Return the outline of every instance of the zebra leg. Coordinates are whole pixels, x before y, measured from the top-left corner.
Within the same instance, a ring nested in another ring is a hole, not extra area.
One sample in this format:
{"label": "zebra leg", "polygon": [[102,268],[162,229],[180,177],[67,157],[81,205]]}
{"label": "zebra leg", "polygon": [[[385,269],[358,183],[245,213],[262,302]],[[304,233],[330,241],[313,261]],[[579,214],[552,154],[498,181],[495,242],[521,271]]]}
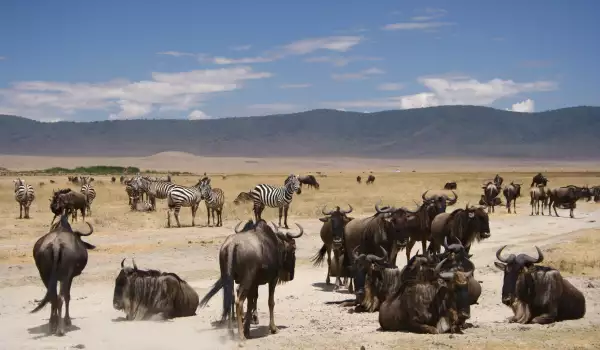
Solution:
{"label": "zebra leg", "polygon": [[[179,219],[179,214],[181,207],[179,206],[175,208],[174,212],[174,216],[176,220],[177,226],[180,227],[181,227]],[[193,224],[192,225],[193,227]]]}
{"label": "zebra leg", "polygon": [[283,213],[283,207],[279,207],[278,209],[279,221],[278,226],[282,227],[281,226],[281,221]]}
{"label": "zebra leg", "polygon": [[197,210],[199,205],[195,204],[197,205],[192,205],[191,209],[192,215],[192,227],[196,226],[195,225],[195,218]]}
{"label": "zebra leg", "polygon": [[25,208],[25,219],[30,219],[29,212],[30,207],[31,203],[28,203],[26,207]]}
{"label": "zebra leg", "polygon": [[23,204],[21,203],[19,203],[20,213],[19,219],[22,219],[23,213]]}
{"label": "zebra leg", "polygon": [[289,227],[287,221],[289,206],[286,206],[284,209],[284,228],[289,229]]}
{"label": "zebra leg", "polygon": [[264,209],[264,205],[259,204],[255,204],[254,207],[255,223],[257,223],[261,220],[261,216],[262,212]]}
{"label": "zebra leg", "polygon": [[[207,226],[210,227],[210,209],[208,204],[206,204],[207,216]],[[214,220],[213,221],[214,223]]]}
{"label": "zebra leg", "polygon": [[217,226],[222,227],[222,207],[217,210],[218,219],[218,223]]}

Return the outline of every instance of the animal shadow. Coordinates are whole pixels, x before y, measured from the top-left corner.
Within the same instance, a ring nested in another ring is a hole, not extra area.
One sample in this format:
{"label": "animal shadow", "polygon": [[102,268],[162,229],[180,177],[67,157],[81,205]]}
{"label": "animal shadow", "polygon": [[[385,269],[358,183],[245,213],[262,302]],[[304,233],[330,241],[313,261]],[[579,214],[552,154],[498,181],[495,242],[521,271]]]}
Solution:
{"label": "animal shadow", "polygon": [[[29,328],[28,329],[28,333],[33,335],[37,335],[32,339],[38,339],[45,338],[50,336],[54,336],[54,334],[50,333],[50,327],[48,322],[41,325]],[[65,326],[65,334],[74,331],[80,330],[80,328],[74,325],[69,325],[71,326]]]}
{"label": "animal shadow", "polygon": [[322,282],[314,282],[316,283],[312,283],[312,286],[320,289],[320,291],[330,292],[334,292],[344,294],[350,294],[346,287],[342,286],[341,286],[336,290],[334,290],[336,284],[332,284],[328,285],[326,283]]}
{"label": "animal shadow", "polygon": [[[266,325],[262,325],[250,330],[249,339],[258,339],[263,338],[271,334],[269,327]],[[277,326],[278,330],[283,330],[289,328],[286,326]]]}
{"label": "animal shadow", "polygon": [[127,321],[126,317],[125,317],[119,316],[121,317],[117,317],[111,320],[113,322],[123,322]]}

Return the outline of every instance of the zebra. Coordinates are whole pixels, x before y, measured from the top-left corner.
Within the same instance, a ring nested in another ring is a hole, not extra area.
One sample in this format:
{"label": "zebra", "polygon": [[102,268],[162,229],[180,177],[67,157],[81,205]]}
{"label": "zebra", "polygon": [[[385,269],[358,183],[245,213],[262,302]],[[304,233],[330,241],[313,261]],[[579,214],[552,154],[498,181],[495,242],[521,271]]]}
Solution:
{"label": "zebra", "polygon": [[[210,218],[212,213],[213,224],[217,227],[222,226],[222,212],[225,199],[223,190],[216,188],[211,188],[210,182],[210,178],[204,177],[200,182],[200,187],[201,199],[205,201],[207,212],[207,226],[210,226]],[[215,223],[215,211],[217,214],[217,223]]]}
{"label": "zebra", "polygon": [[178,227],[181,227],[179,219],[179,213],[182,207],[191,207],[192,217],[192,227],[195,226],[195,217],[199,204],[202,199],[202,196],[200,190],[201,182],[200,180],[197,184],[191,187],[187,187],[173,184],[167,194],[168,207],[167,226],[171,228],[171,211],[174,211],[174,214]]}
{"label": "zebra", "polygon": [[128,203],[131,207],[134,198],[138,198],[142,200],[143,200],[143,192],[139,189],[137,185],[134,181],[134,179],[124,180],[125,187],[125,191],[129,199],[129,203]]}
{"label": "zebra", "polygon": [[23,210],[25,213],[25,219],[29,219],[29,209],[31,204],[35,198],[35,192],[32,186],[25,183],[25,180],[18,178],[15,180],[13,180],[15,186],[14,191],[15,199],[19,204],[20,210],[20,214],[19,219],[23,219]]}
{"label": "zebra", "polygon": [[156,210],[156,198],[161,199],[167,199],[170,190],[176,185],[170,182],[157,181],[153,181],[146,177],[141,177],[139,176],[135,178],[135,185],[141,192],[146,193],[147,199],[152,205],[152,211]]}
{"label": "zebra", "polygon": [[84,195],[86,199],[86,208],[88,213],[88,217],[92,215],[91,205],[96,196],[96,192],[89,178],[82,178],[82,185],[80,191],[80,193],[84,194]]}
{"label": "zebra", "polygon": [[287,219],[289,207],[292,201],[293,193],[301,194],[301,189],[299,180],[297,176],[293,174],[291,174],[286,178],[284,187],[277,187],[272,185],[264,184],[256,185],[250,193],[253,201],[253,207],[256,223],[261,219],[261,214],[265,207],[278,208],[279,210],[279,226],[281,226],[282,211],[284,216],[284,228],[289,229],[287,222]]}

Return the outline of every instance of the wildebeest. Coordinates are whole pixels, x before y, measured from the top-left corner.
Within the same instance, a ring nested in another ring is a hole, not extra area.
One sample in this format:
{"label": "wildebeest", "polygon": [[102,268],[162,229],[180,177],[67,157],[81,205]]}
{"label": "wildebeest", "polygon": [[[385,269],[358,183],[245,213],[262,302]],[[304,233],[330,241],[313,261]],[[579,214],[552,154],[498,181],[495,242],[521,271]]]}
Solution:
{"label": "wildebeest", "polygon": [[509,318],[509,322],[547,324],[557,321],[578,319],[583,318],[586,312],[586,303],[584,295],[574,286],[570,282],[563,278],[559,271],[550,267],[535,265],[541,263],[544,258],[543,254],[537,246],[538,258],[536,259],[526,254],[511,255],[502,258],[501,254],[506,245],[496,251],[496,257],[501,262],[495,262],[495,266],[504,272],[504,280],[502,290],[502,303],[512,308],[514,315]]}
{"label": "wildebeest", "polygon": [[496,174],[494,178],[493,182],[496,186],[498,189],[502,188],[503,180],[503,178],[497,174]]}
{"label": "wildebeest", "polygon": [[[276,284],[294,280],[296,258],[295,254],[296,248],[295,240],[303,235],[303,228],[297,223],[300,233],[296,235],[280,232],[278,228],[271,229],[264,220],[259,220],[252,230],[239,235],[237,229],[241,222],[235,228],[236,233],[227,237],[220,248],[219,257],[221,276],[204,298],[200,301],[200,307],[205,306],[212,297],[222,288],[223,292],[223,309],[221,322],[229,318],[229,328],[233,329],[232,318],[234,304],[240,340],[245,340],[249,335],[252,310],[256,309],[256,302],[258,295],[258,286],[268,283],[269,294],[268,301],[270,317],[269,328],[272,334],[278,332],[274,319],[274,294]],[[245,299],[249,300],[243,327],[242,326],[242,309]],[[234,302],[234,281],[240,285]]]}
{"label": "wildebeest", "polygon": [[116,178],[114,177],[115,176],[111,177],[111,183],[115,183],[116,182]]}
{"label": "wildebeest", "polygon": [[600,202],[600,186],[595,186],[590,189],[590,190],[593,196],[594,203],[595,202]]}
{"label": "wildebeest", "polygon": [[452,200],[447,194],[436,194],[428,195],[429,189],[422,194],[422,199],[424,203],[432,204],[437,207],[439,213],[446,211],[447,206],[455,205],[458,199],[458,195],[453,191],[451,191],[453,195]]}
{"label": "wildebeest", "polygon": [[320,186],[315,177],[316,176],[310,175],[301,175],[297,177],[301,185],[307,185],[308,187],[312,187],[318,190],[320,187]]}
{"label": "wildebeest", "polygon": [[[87,264],[88,258],[87,250],[96,247],[84,241],[80,237],[92,235],[93,231],[92,225],[87,221],[90,231],[86,234],[79,231],[73,231],[69,224],[67,215],[62,215],[59,221],[51,226],[50,231],[36,241],[33,250],[33,256],[41,278],[47,290],[44,297],[32,313],[39,311],[50,301],[51,307],[49,326],[51,333],[62,336],[65,332],[65,326],[71,326],[70,309],[70,292],[73,279],[81,274]],[[65,307],[65,316],[61,316],[63,303]],[[57,295],[57,287],[60,281],[60,291]]]}
{"label": "wildebeest", "polygon": [[360,175],[358,176],[357,176],[356,180],[358,184],[361,184],[362,179]]}
{"label": "wildebeest", "polygon": [[199,297],[195,290],[175,273],[169,273],[156,270],[139,270],[133,259],[133,267],[126,267],[124,264],[125,258],[121,261],[121,269],[115,281],[113,300],[113,307],[117,310],[125,311],[127,320],[146,320],[158,317],[162,319],[191,316],[195,315],[199,302]]}
{"label": "wildebeest", "polygon": [[321,210],[324,217],[318,218],[323,224],[320,231],[320,235],[323,242],[323,245],[317,253],[312,259],[314,267],[322,264],[325,253],[327,254],[327,268],[326,284],[330,285],[330,276],[332,268],[331,257],[332,249],[334,254],[334,260],[336,269],[335,274],[336,280],[334,290],[337,290],[341,284],[340,277],[343,268],[341,265],[345,263],[344,254],[346,253],[343,248],[344,244],[344,229],[347,223],[354,219],[346,215],[353,211],[352,205],[348,205],[349,210],[341,210],[339,206],[330,211],[325,211],[325,207]]}
{"label": "wildebeest", "polygon": [[375,176],[371,174],[371,175],[368,176],[366,183],[367,185],[369,184],[373,184],[375,180]]}
{"label": "wildebeest", "polygon": [[539,185],[547,186],[548,179],[545,176],[540,173],[539,173],[533,177],[532,180],[530,187],[533,187]]}
{"label": "wildebeest", "polygon": [[570,217],[574,219],[574,210],[576,207],[576,203],[579,199],[583,198],[587,198],[588,202],[591,198],[589,188],[585,187],[569,186],[564,187],[556,188],[552,189],[547,192],[549,199],[548,204],[549,214],[551,217],[551,209],[554,209],[555,214],[557,217],[559,216],[556,210],[557,206],[562,209],[570,209]]}
{"label": "wildebeest", "polygon": [[446,237],[457,237],[464,245],[467,254],[474,240],[480,241],[490,237],[489,217],[483,207],[475,207],[467,205],[464,209],[457,209],[450,213],[442,213],[437,215],[431,224],[431,241],[428,250],[434,253],[438,253]]}
{"label": "wildebeest", "polygon": [[500,187],[493,183],[490,182],[485,185],[481,187],[484,191],[484,199],[486,203],[487,208],[487,212],[490,213],[490,208],[492,213],[495,212],[495,204],[494,198],[495,198],[499,195],[500,191]]}
{"label": "wildebeest", "polygon": [[70,189],[61,189],[53,192],[53,197],[50,205],[51,211],[55,214],[51,223],[52,224],[57,216],[69,212],[72,214],[72,221],[77,221],[77,209],[81,212],[83,220],[85,221],[87,203],[85,195],[81,193],[73,191]]}
{"label": "wildebeest", "polygon": [[238,205],[245,202],[252,201],[252,198],[249,192],[240,192],[233,202],[236,205]]}
{"label": "wildebeest", "polygon": [[530,194],[531,202],[530,200],[531,210],[531,215],[534,215],[534,206],[536,209],[536,215],[540,215],[540,206],[541,208],[541,214],[544,215],[544,210],[548,203],[548,195],[544,185],[540,184],[530,189]]}
{"label": "wildebeest", "polygon": [[508,213],[511,213],[511,202],[513,208],[514,214],[518,214],[516,212],[516,199],[521,196],[521,184],[516,184],[512,181],[510,184],[503,189],[503,194],[506,200],[506,206],[508,210]]}
{"label": "wildebeest", "polygon": [[379,312],[379,322],[382,330],[391,331],[399,331],[403,330],[412,332],[436,334],[450,332],[461,333],[460,327],[470,316],[470,304],[468,294],[468,280],[473,272],[451,271],[442,271],[442,267],[447,259],[443,259],[434,269],[433,276],[427,279],[422,278],[405,282],[395,294],[391,295],[381,304]]}
{"label": "wildebeest", "polygon": [[444,185],[444,189],[447,190],[455,190],[457,189],[457,185],[455,181],[450,181],[452,182],[448,182]]}
{"label": "wildebeest", "polygon": [[[479,205],[484,206],[488,205],[486,203],[486,201],[485,196],[486,195],[482,194],[479,201]],[[495,206],[499,206],[502,205],[502,201],[500,197],[497,197],[493,199],[493,202]]]}

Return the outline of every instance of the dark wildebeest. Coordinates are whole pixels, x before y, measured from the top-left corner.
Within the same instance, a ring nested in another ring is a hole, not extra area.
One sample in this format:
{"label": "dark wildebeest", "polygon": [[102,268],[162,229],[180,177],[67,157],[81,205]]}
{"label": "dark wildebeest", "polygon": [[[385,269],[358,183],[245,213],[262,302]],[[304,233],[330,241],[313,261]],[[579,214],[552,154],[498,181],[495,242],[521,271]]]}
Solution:
{"label": "dark wildebeest", "polygon": [[[484,206],[486,206],[486,201],[485,196],[483,193],[480,198],[479,205]],[[498,206],[502,205],[502,202],[500,197],[497,197],[493,199],[494,205]]]}
{"label": "dark wildebeest", "polygon": [[486,203],[487,208],[487,212],[490,213],[490,208],[492,213],[495,212],[495,208],[494,199],[495,198],[499,195],[500,191],[500,187],[493,183],[490,182],[485,185],[481,187],[484,191],[484,199]]}
{"label": "dark wildebeest", "polygon": [[511,213],[511,202],[513,208],[514,214],[518,214],[516,212],[516,199],[521,196],[521,184],[516,184],[512,181],[510,184],[503,189],[503,194],[506,200],[506,206],[508,210],[508,213]]}
{"label": "dark wildebeest", "polygon": [[[227,237],[220,248],[219,258],[221,277],[201,301],[200,307],[205,306],[211,298],[222,288],[223,292],[223,309],[221,322],[229,318],[229,328],[233,330],[232,318],[234,304],[240,340],[246,339],[249,335],[252,310],[256,310],[259,285],[268,284],[269,294],[268,301],[270,317],[269,330],[273,333],[278,333],[274,320],[274,292],[277,284],[293,280],[294,276],[296,258],[295,254],[296,248],[295,240],[303,235],[303,228],[297,223],[301,233],[294,235],[280,232],[278,228],[274,230],[269,227],[264,220],[260,220],[251,230],[239,235],[237,229],[241,222],[235,228],[236,233]],[[242,309],[245,299],[249,299],[245,318],[242,318]],[[237,296],[234,303],[234,282],[239,284]]]}
{"label": "dark wildebeest", "polygon": [[540,173],[539,173],[533,177],[532,180],[530,187],[533,187],[539,185],[547,186],[548,179],[545,176]]}
{"label": "dark wildebeest", "polygon": [[499,190],[500,188],[501,190],[503,182],[503,178],[497,174],[496,174],[494,178],[493,182]]}
{"label": "dark wildebeest", "polygon": [[55,181],[51,179],[48,181],[53,184],[55,183]]}
{"label": "dark wildebeest", "polygon": [[399,331],[403,330],[413,332],[434,334],[450,332],[455,333],[461,333],[461,327],[470,316],[470,302],[468,294],[468,281],[473,272],[451,271],[442,271],[442,267],[447,259],[443,259],[433,270],[433,276],[406,281],[396,293],[387,297],[380,307],[379,314],[379,322],[382,330],[389,331]]}
{"label": "dark wildebeest", "polygon": [[[33,256],[41,278],[47,290],[44,297],[32,313],[39,311],[49,302],[51,303],[50,324],[50,332],[59,335],[64,335],[66,326],[71,326],[70,309],[70,292],[73,279],[81,274],[88,261],[88,250],[96,247],[84,241],[80,237],[92,235],[93,231],[92,225],[88,222],[90,232],[86,234],[73,230],[69,224],[67,215],[62,215],[57,223],[52,225],[49,232],[37,240],[33,249]],[[63,303],[65,307],[65,316],[61,316]],[[57,295],[58,281],[60,284],[60,291]]]}
{"label": "dark wildebeest", "polygon": [[320,186],[316,179],[313,175],[304,175],[302,176],[298,176],[298,179],[301,185],[303,184],[309,186],[307,187],[312,187],[318,190],[320,187]]}
{"label": "dark wildebeest", "polygon": [[361,184],[362,179],[360,175],[358,176],[357,176],[356,180],[358,184]]}
{"label": "dark wildebeest", "polygon": [[111,182],[114,183],[116,182],[116,178],[114,177],[115,176],[111,177]]}
{"label": "dark wildebeest", "polygon": [[463,209],[457,209],[450,213],[442,213],[437,215],[434,219],[431,225],[431,241],[428,250],[433,253],[438,253],[446,237],[452,238],[456,236],[464,245],[466,252],[469,253],[471,245],[475,240],[479,241],[490,238],[489,217],[483,207],[469,207],[468,205]]}
{"label": "dark wildebeest", "polygon": [[375,176],[373,175],[369,175],[366,182],[367,186],[369,184],[373,184],[375,180]]}
{"label": "dark wildebeest", "polygon": [[594,202],[598,203],[599,201],[600,203],[600,186],[595,186],[590,189],[592,193]]}
{"label": "dark wildebeest", "polygon": [[252,198],[249,192],[240,192],[237,197],[233,200],[234,205],[239,205],[239,204],[247,202],[252,201]]}
{"label": "dark wildebeest", "polygon": [[566,187],[555,188],[548,191],[549,202],[548,203],[549,214],[551,217],[551,209],[553,208],[556,216],[559,216],[556,210],[557,206],[562,209],[570,209],[570,217],[574,219],[574,210],[576,207],[576,202],[580,199],[585,198],[589,201],[591,199],[590,192],[589,188],[585,187],[569,186],[564,186]]}
{"label": "dark wildebeest", "polygon": [[133,267],[124,267],[124,258],[121,263],[121,269],[115,281],[113,300],[113,307],[117,310],[125,311],[127,320],[146,320],[158,317],[162,319],[169,319],[179,317],[195,316],[199,301],[199,296],[193,288],[176,274],[152,270],[139,270],[133,259]]}
{"label": "dark wildebeest", "polygon": [[538,253],[537,260],[526,254],[511,255],[502,258],[501,253],[506,245],[497,251],[496,256],[500,262],[495,262],[495,266],[504,272],[504,278],[502,290],[502,303],[508,306],[513,310],[514,316],[509,318],[509,322],[548,324],[557,321],[578,319],[583,318],[586,312],[586,303],[584,295],[574,286],[570,282],[563,278],[559,271],[550,267],[535,265],[542,262],[544,257],[539,248],[535,247]]}
{"label": "dark wildebeest", "polygon": [[452,182],[448,182],[444,185],[444,189],[447,190],[455,190],[457,189],[457,185],[455,181],[450,181]]}
{"label": "dark wildebeest", "polygon": [[76,192],[69,189],[63,189],[58,191],[54,191],[50,206],[51,210],[55,215],[52,220],[51,225],[57,216],[63,213],[71,212],[72,216],[72,221],[77,221],[77,209],[81,212],[84,222],[86,213],[87,203],[85,195],[79,192]]}
{"label": "dark wildebeest", "polygon": [[531,202],[530,200],[531,210],[531,215],[534,215],[534,206],[536,209],[536,215],[540,215],[540,206],[541,208],[541,214],[544,215],[544,210],[548,203],[548,195],[544,186],[544,185],[540,184],[530,189],[530,194]]}
{"label": "dark wildebeest", "polygon": [[[327,254],[327,265],[328,267],[326,279],[326,284],[330,285],[330,277],[333,267],[335,267],[334,272],[336,279],[334,290],[337,290],[341,284],[340,278],[342,274],[342,265],[345,261],[344,256],[345,253],[343,249],[344,241],[344,229],[347,223],[354,219],[346,215],[353,211],[352,205],[348,205],[349,210],[341,210],[339,206],[330,211],[325,211],[325,206],[322,210],[322,214],[326,217],[318,218],[323,224],[320,231],[320,235],[323,242],[323,245],[316,255],[312,259],[314,266],[321,266],[325,253]],[[333,248],[335,264],[332,267],[331,258],[331,252]]]}
{"label": "dark wildebeest", "polygon": [[429,189],[422,194],[423,203],[427,203],[435,205],[438,209],[439,214],[446,211],[447,206],[451,206],[457,203],[458,198],[457,194],[453,191],[452,192],[454,198],[451,199],[448,195],[444,194],[433,194],[428,196]]}

